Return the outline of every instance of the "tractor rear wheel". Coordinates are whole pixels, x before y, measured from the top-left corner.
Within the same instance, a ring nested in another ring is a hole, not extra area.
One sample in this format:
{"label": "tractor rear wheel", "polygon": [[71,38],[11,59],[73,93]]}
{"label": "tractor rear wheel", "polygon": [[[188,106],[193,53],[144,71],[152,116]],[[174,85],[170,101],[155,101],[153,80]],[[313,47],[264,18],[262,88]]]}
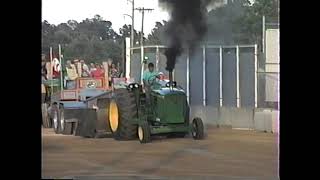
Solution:
{"label": "tractor rear wheel", "polygon": [[203,139],[204,137],[204,126],[202,121],[201,118],[194,118],[192,124],[192,135],[194,139]]}
{"label": "tractor rear wheel", "polygon": [[119,89],[115,91],[115,98],[111,100],[109,104],[108,113],[109,116],[108,121],[109,121],[108,126],[109,126],[113,136],[115,140],[129,140],[136,139],[137,135],[137,125],[133,124],[131,121],[135,118],[137,118],[137,107],[135,97],[135,95],[131,92],[125,89]]}
{"label": "tractor rear wheel", "polygon": [[151,142],[151,133],[149,124],[146,122],[141,122],[143,123],[139,124],[138,129],[138,137],[141,144],[142,142],[142,144]]}

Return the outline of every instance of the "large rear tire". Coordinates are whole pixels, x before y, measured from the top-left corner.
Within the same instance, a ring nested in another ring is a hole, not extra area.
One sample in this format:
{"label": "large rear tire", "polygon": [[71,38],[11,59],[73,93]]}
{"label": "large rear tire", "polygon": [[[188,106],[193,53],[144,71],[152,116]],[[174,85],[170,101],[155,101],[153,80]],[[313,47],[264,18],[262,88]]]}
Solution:
{"label": "large rear tire", "polygon": [[129,140],[136,139],[137,137],[137,125],[132,123],[131,121],[135,118],[137,118],[137,106],[134,93],[124,89],[117,89],[119,90],[115,90],[115,98],[111,100],[109,104],[108,113],[109,118],[108,119],[109,122],[108,125],[109,126],[113,136],[115,140]]}

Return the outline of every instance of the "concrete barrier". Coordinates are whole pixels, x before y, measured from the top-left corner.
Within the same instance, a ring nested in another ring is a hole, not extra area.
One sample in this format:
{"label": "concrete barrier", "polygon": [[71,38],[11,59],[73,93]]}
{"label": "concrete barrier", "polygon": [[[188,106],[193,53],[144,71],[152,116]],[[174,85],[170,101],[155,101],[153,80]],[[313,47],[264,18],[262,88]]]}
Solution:
{"label": "concrete barrier", "polygon": [[254,109],[250,108],[242,108],[224,107],[218,108],[210,106],[202,107],[204,106],[191,106],[190,115],[191,120],[195,117],[201,117],[205,124],[213,125],[221,127],[225,127],[247,129],[254,129]]}
{"label": "concrete barrier", "polygon": [[260,131],[276,133],[279,133],[279,111],[275,110],[267,109],[256,109],[254,113],[254,116],[255,130]]}

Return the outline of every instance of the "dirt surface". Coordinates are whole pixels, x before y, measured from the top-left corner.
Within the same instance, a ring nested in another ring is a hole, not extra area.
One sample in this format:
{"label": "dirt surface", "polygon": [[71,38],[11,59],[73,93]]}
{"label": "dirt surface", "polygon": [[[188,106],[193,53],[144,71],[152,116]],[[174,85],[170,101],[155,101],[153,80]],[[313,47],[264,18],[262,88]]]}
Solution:
{"label": "dirt surface", "polygon": [[42,178],[49,178],[99,179],[112,179],[116,180],[121,179],[206,179],[255,180],[267,180],[278,179],[278,138],[276,134],[266,133],[251,131],[211,128],[207,130],[207,136],[204,140],[196,141],[189,137],[185,138],[169,139],[157,138],[148,144],[140,144],[139,141],[116,141],[111,138],[106,138],[92,139],[73,136],[60,135],[54,134],[53,129],[43,129],[42,134]]}

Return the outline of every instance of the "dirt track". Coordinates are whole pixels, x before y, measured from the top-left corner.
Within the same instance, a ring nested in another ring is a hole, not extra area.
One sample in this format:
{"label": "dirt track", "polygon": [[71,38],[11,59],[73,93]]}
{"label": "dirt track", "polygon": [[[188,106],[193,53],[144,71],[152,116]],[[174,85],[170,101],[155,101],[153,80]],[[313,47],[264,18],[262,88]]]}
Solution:
{"label": "dirt track", "polygon": [[43,129],[42,137],[42,174],[43,178],[67,178],[90,179],[183,179],[213,179],[248,180],[253,179],[257,180],[264,179],[269,180],[278,179],[278,138],[276,134],[264,133],[248,131],[225,129],[211,129],[207,131],[208,137],[204,140],[196,141],[191,138],[169,139],[157,139],[149,144],[141,144],[137,141],[116,141],[111,138],[91,139],[73,136],[55,135],[52,129]]}

